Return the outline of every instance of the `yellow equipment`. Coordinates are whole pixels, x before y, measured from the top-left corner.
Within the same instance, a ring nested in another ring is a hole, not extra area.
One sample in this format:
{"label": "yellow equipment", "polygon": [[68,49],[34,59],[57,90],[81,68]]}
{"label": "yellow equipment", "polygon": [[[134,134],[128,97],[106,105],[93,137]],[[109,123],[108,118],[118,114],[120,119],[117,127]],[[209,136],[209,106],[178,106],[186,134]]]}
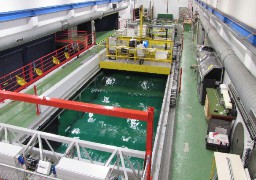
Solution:
{"label": "yellow equipment", "polygon": [[143,7],[141,4],[140,11],[140,38],[142,38],[143,30]]}
{"label": "yellow equipment", "polygon": [[100,62],[100,66],[101,68],[121,70],[131,71],[152,73],[161,74],[170,74],[171,68],[172,59],[173,43],[171,40],[155,40],[148,38],[144,38],[136,37],[138,38],[124,37],[109,37],[106,41],[106,57],[108,58]]}
{"label": "yellow equipment", "polygon": [[41,69],[37,68],[35,68],[35,73],[39,76],[41,76],[43,73]]}
{"label": "yellow equipment", "polygon": [[61,63],[60,62],[55,56],[51,57],[53,58],[53,63],[57,65]]}
{"label": "yellow equipment", "polygon": [[[107,52],[107,56],[111,59],[129,59],[135,61],[143,59],[145,61],[161,62],[172,63],[172,56],[173,42],[170,40],[154,40],[145,38],[141,38],[135,39],[128,37],[116,37],[116,41],[117,43],[113,46],[111,42],[110,44],[107,38],[107,42],[106,44]],[[129,45],[130,41],[131,40],[137,41],[134,43],[140,43],[140,45],[136,45],[136,47],[132,47]],[[141,46],[143,43],[147,43],[148,45],[147,47]]]}
{"label": "yellow equipment", "polygon": [[68,58],[69,60],[70,56],[68,52],[64,52],[64,54],[67,60]]}
{"label": "yellow equipment", "polygon": [[27,84],[27,83],[24,78],[21,77],[17,75],[15,76],[16,78],[16,82],[21,86],[23,86]]}
{"label": "yellow equipment", "polygon": [[[162,36],[166,38],[164,39],[159,36],[159,40],[146,37],[146,30],[143,34],[143,6],[140,7],[140,20],[139,33],[138,37],[117,36],[106,38],[106,55],[99,64],[101,68],[121,70],[152,73],[160,74],[164,74],[168,75],[171,71],[173,44],[173,40],[167,40],[168,30],[164,29],[160,32],[161,37]],[[126,32],[131,36],[136,33],[132,31],[128,31],[129,27]]]}

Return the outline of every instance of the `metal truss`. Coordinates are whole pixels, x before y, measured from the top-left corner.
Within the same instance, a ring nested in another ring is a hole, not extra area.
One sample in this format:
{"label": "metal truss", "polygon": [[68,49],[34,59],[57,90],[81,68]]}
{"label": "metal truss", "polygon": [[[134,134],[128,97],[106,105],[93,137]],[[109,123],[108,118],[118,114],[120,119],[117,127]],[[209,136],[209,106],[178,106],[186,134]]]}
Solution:
{"label": "metal truss", "polygon": [[[24,128],[0,123],[0,141],[12,144],[23,147],[21,154],[25,156],[28,154],[39,157],[40,160],[54,162],[54,164],[58,164],[59,160],[64,157],[75,159],[88,162],[99,165],[109,167],[111,168],[111,173],[109,179],[113,178],[113,176],[120,175],[126,180],[131,179],[145,179],[146,171],[142,172],[139,166],[136,169],[132,163],[131,164],[130,158],[134,158],[145,159],[145,152],[141,151],[124,148],[97,143],[71,138],[61,136],[39,131]],[[108,152],[110,155],[108,159],[105,163],[93,161],[88,152],[88,148],[89,149],[105,152]],[[65,153],[61,154],[55,151],[52,146],[56,143],[60,143],[68,145],[67,146]],[[145,169],[149,166],[150,157],[147,157]],[[43,141],[45,141],[48,147],[43,147]],[[6,167],[11,168],[18,170],[19,168],[15,167],[9,167],[7,164]],[[44,176],[34,172],[30,172],[35,175]],[[83,158],[81,154],[85,154],[87,158]],[[24,172],[24,169],[20,168],[21,172]],[[50,177],[49,177],[49,179],[55,179]],[[115,162],[113,163],[114,158]],[[73,155],[76,154],[77,156]]]}

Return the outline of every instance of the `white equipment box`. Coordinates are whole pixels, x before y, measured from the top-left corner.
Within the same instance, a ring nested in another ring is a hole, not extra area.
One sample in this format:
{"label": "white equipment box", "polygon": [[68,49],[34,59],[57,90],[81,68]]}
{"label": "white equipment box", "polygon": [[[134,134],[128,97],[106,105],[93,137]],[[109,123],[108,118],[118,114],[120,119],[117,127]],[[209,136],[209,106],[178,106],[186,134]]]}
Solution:
{"label": "white equipment box", "polygon": [[37,172],[45,175],[49,175],[50,173],[51,167],[51,163],[49,162],[44,161],[40,160],[38,164]]}
{"label": "white equipment box", "polygon": [[168,53],[167,51],[158,51],[157,49],[155,56],[156,59],[167,59]]}
{"label": "white equipment box", "polygon": [[17,159],[22,149],[22,147],[6,143],[2,142],[0,142],[0,163],[16,167],[17,161],[18,163]]}
{"label": "white equipment box", "polygon": [[115,37],[109,37],[109,50],[116,50],[117,42],[117,38]]}
{"label": "white equipment box", "polygon": [[218,180],[226,180],[230,179],[237,180],[248,180],[246,176],[245,170],[244,170],[242,161],[241,160],[239,155],[223,153],[218,152],[214,152],[215,163],[217,172],[217,176]]}
{"label": "white equipment box", "polygon": [[232,105],[230,97],[228,92],[229,90],[227,85],[226,84],[222,84],[220,85],[221,91],[222,96],[223,94],[224,104],[225,108],[230,109],[232,109]]}
{"label": "white equipment box", "polygon": [[56,166],[56,169],[57,177],[64,180],[69,180],[73,179],[78,180],[107,180],[110,173],[110,168],[105,166],[94,164],[88,163],[86,162],[73,159],[71,159],[63,157]]}

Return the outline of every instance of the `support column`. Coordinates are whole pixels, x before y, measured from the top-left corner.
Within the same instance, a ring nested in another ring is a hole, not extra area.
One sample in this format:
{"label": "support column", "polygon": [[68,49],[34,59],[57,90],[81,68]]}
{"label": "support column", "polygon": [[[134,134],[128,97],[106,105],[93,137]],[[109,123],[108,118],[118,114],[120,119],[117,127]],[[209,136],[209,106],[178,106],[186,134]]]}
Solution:
{"label": "support column", "polygon": [[96,34],[95,23],[93,19],[91,22],[91,28],[92,40],[92,44],[95,44],[96,42]]}
{"label": "support column", "polygon": [[149,180],[151,179],[151,171],[152,155],[153,139],[153,132],[154,126],[153,128],[154,122],[154,109],[153,107],[149,107],[148,110],[147,128],[146,145],[146,155],[145,160],[149,159],[148,165],[146,171],[147,172],[146,175],[146,179]]}
{"label": "support column", "polygon": [[68,28],[68,38],[71,39],[77,36],[77,26],[73,26],[75,27]]}

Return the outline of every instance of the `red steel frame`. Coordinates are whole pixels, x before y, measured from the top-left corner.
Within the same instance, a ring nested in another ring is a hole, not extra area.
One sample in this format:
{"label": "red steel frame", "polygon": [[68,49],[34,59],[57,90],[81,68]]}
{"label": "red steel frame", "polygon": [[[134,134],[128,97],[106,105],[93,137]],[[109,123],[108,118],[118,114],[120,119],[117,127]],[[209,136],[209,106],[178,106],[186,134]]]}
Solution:
{"label": "red steel frame", "polygon": [[[1,77],[0,78],[0,90],[6,90],[11,91],[18,92],[24,89],[35,82],[51,72],[62,65],[69,61],[94,45],[95,45],[95,34],[89,34],[84,37],[85,41],[81,42],[77,42],[77,48],[75,51],[72,44],[70,44],[57,50],[46,55],[36,60],[31,63],[24,66],[8,74]],[[27,83],[23,86],[18,84],[16,80],[16,76],[18,76],[24,79]],[[53,56],[57,58],[59,60],[59,64],[53,64]],[[42,74],[40,75],[36,74],[35,68],[42,70]],[[65,57],[64,52],[68,52],[69,54],[69,58]]]}
{"label": "red steel frame", "polygon": [[[39,105],[37,103],[36,105],[36,114],[39,115],[40,115]],[[37,95],[37,88],[35,84],[34,86],[34,95],[38,96]]]}
{"label": "red steel frame", "polygon": [[4,99],[8,99],[25,102],[44,105],[49,106],[60,108],[67,109],[84,112],[89,112],[104,115],[124,118],[128,118],[135,119],[147,122],[146,149],[146,154],[145,159],[149,156],[149,160],[146,172],[146,179],[149,180],[151,179],[151,167],[152,153],[153,135],[154,113],[154,108],[149,106],[148,111],[143,111],[116,107],[110,106],[98,105],[89,103],[79,102],[68,100],[57,99],[57,98],[42,97],[34,95],[20,93],[0,90],[0,98]]}

